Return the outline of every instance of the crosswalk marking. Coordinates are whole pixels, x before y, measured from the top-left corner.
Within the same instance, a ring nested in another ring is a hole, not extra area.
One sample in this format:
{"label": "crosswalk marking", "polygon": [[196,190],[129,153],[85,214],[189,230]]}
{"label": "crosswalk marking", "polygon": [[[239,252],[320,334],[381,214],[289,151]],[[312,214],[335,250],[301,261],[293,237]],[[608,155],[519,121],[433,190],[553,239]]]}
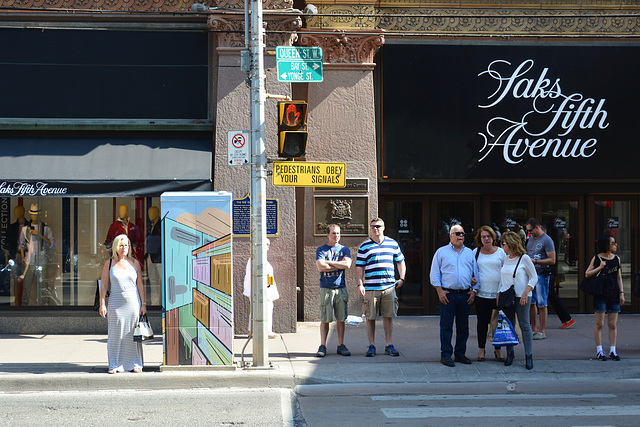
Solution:
{"label": "crosswalk marking", "polygon": [[427,408],[423,407],[417,408],[380,408],[384,415],[388,418],[470,418],[507,417],[511,418],[520,417],[571,417],[604,416],[609,418],[615,416],[640,416],[640,406],[583,406],[535,407],[529,406],[491,407],[484,406],[480,407],[451,407]]}
{"label": "crosswalk marking", "polygon": [[543,399],[580,399],[603,398],[613,398],[618,397],[614,394],[483,394],[479,395],[392,395],[371,396],[371,400],[376,401],[411,401],[418,400],[435,401],[458,400],[485,400],[493,398],[501,399],[518,400]]}

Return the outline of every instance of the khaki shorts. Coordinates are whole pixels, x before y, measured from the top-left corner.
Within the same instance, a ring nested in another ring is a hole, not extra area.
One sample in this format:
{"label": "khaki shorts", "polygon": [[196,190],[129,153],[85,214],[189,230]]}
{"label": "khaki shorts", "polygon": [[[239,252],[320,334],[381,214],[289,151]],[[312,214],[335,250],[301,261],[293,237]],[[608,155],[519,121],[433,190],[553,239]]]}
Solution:
{"label": "khaki shorts", "polygon": [[326,323],[331,323],[333,320],[333,315],[335,311],[336,322],[345,322],[347,315],[348,293],[346,287],[336,289],[330,288],[320,288],[320,321]]}
{"label": "khaki shorts", "polygon": [[378,317],[378,313],[383,317],[387,317],[391,318],[397,316],[398,303],[398,299],[396,295],[395,286],[392,287],[385,290],[379,291],[378,290],[366,291],[363,302],[363,310],[365,317],[369,320],[376,320]]}

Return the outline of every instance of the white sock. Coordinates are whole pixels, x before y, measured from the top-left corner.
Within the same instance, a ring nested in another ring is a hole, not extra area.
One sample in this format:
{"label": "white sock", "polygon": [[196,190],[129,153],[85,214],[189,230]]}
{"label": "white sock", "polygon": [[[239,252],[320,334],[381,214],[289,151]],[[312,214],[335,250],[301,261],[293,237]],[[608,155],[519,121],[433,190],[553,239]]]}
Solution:
{"label": "white sock", "polygon": [[604,354],[602,345],[598,345],[596,350],[597,354],[602,353]]}
{"label": "white sock", "polygon": [[617,355],[616,350],[616,346],[610,346],[610,354],[612,354]]}

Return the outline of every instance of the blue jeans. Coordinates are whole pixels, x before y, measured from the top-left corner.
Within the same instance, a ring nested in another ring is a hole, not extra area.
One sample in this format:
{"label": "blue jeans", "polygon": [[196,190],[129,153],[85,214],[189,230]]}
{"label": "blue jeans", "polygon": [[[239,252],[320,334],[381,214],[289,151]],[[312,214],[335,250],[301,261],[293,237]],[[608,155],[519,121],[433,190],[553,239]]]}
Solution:
{"label": "blue jeans", "polygon": [[538,280],[532,294],[533,298],[533,302],[539,307],[546,307],[549,293],[550,281],[551,275],[538,275]]}
{"label": "blue jeans", "polygon": [[[447,296],[449,303],[446,305],[440,303],[440,328],[441,358],[451,358],[453,353],[456,357],[465,356],[466,350],[466,346],[469,334],[469,325],[468,321],[470,310],[470,306],[467,302],[469,296],[467,292],[449,292]],[[453,324],[455,318],[456,324],[456,337],[455,350],[452,346]]]}

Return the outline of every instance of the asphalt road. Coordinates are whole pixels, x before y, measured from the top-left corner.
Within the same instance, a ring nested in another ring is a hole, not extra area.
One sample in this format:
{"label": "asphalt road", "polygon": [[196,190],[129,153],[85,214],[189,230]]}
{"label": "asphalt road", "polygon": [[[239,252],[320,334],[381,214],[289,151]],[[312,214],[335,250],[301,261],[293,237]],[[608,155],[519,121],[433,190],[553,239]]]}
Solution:
{"label": "asphalt road", "polygon": [[422,383],[388,384],[384,383],[301,385],[294,392],[287,388],[210,388],[167,390],[123,390],[15,392],[0,393],[0,426],[115,426],[130,425],[181,426],[323,426],[473,426],[490,424],[516,426],[637,426],[640,413],[640,380],[618,380],[605,383],[584,381],[577,382],[549,381],[437,384]]}
{"label": "asphalt road", "polygon": [[0,426],[123,426],[130,425],[163,426],[290,426],[293,418],[292,393],[291,389],[221,389],[163,390],[118,390],[83,392],[73,391],[51,392],[0,393]]}
{"label": "asphalt road", "polygon": [[587,382],[565,383],[557,382],[450,384],[386,384],[320,385],[298,386],[297,391],[301,414],[309,427],[333,425],[366,426],[461,426],[496,425],[521,426],[637,426],[640,413],[640,383],[636,380],[621,380],[605,384]]}

